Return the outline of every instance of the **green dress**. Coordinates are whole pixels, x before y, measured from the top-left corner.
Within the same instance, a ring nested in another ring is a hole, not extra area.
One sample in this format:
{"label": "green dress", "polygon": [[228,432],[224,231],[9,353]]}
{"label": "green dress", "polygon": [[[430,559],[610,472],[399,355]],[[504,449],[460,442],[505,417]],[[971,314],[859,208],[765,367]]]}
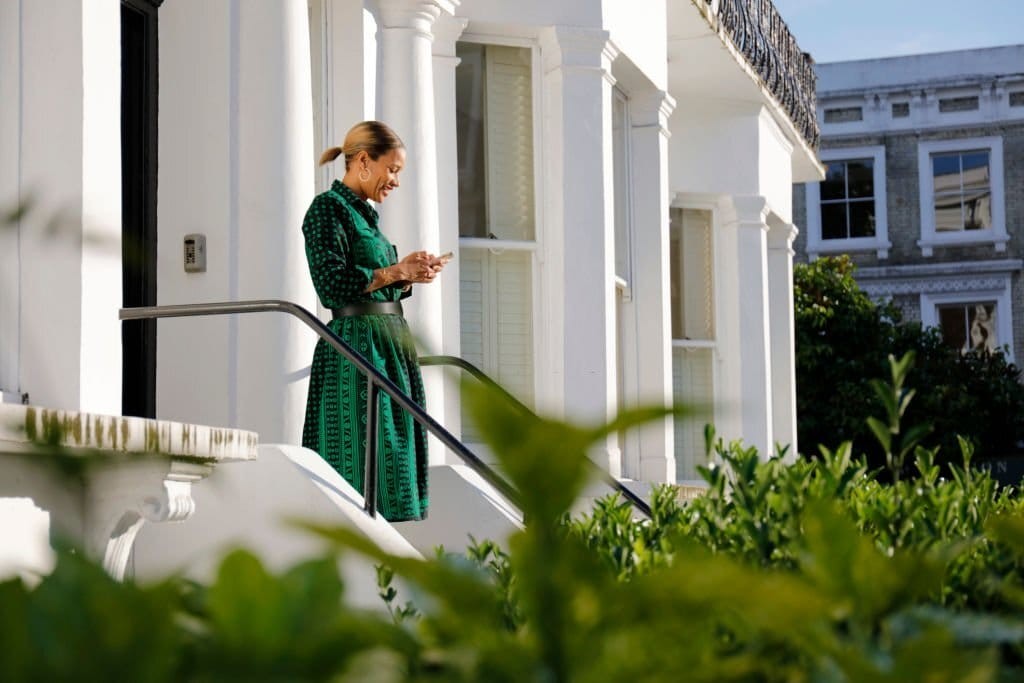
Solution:
{"label": "green dress", "polygon": [[[372,270],[397,263],[396,249],[378,229],[378,212],[337,179],[330,190],[314,198],[302,225],[310,274],[321,303],[327,308],[338,308],[361,301],[397,301],[410,295],[395,284],[368,293],[364,291],[372,278]],[[311,368],[307,406],[303,432],[303,446],[316,451],[355,488],[362,493],[365,468],[367,383],[365,376],[321,338],[316,347]],[[380,394],[377,508],[389,522],[426,518],[428,503],[427,478],[427,443],[424,428],[382,391]],[[401,315],[382,314],[334,318],[328,326],[421,406],[426,402],[413,340],[405,319]]]}

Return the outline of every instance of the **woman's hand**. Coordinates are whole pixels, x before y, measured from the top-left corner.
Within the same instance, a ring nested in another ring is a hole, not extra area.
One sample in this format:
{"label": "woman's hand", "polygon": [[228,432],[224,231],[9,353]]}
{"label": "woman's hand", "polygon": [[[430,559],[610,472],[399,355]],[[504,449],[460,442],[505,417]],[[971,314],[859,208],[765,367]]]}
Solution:
{"label": "woman's hand", "polygon": [[438,257],[426,251],[418,251],[410,253],[397,264],[390,267],[396,270],[396,279],[416,283],[427,283],[432,282],[437,274],[443,269],[446,262]]}
{"label": "woman's hand", "polygon": [[413,283],[430,283],[450,259],[437,256],[425,251],[417,251],[408,255],[396,264],[382,268],[373,271],[373,278],[364,291],[369,292],[391,285],[403,285],[403,289],[407,289]]}

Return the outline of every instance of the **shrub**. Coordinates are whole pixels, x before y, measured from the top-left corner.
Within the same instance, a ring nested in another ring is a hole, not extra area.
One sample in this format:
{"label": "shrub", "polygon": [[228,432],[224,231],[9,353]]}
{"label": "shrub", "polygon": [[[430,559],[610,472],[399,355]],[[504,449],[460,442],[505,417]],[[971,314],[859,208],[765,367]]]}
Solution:
{"label": "shrub", "polygon": [[[346,529],[306,528],[336,543],[338,552],[361,552],[382,564],[379,587],[391,613],[366,614],[347,607],[334,553],[274,576],[253,555],[239,551],[226,557],[215,581],[208,588],[175,580],[151,587],[116,583],[76,555],[62,554],[57,569],[33,590],[16,581],[0,584],[0,680],[186,680],[598,682],[613,680],[686,681],[990,681],[1020,673],[1003,654],[1024,641],[1019,571],[1024,542],[1024,518],[1016,514],[991,523],[993,511],[1016,511],[1007,494],[985,487],[986,476],[966,469],[954,490],[944,486],[919,448],[920,464],[938,493],[922,508],[902,489],[887,495],[845,445],[816,462],[760,461],[752,449],[716,443],[723,465],[705,469],[712,491],[703,499],[681,507],[669,488],[657,492],[652,521],[634,522],[617,501],[607,500],[592,517],[566,523],[566,512],[588,480],[587,449],[613,430],[664,414],[664,410],[627,412],[610,425],[581,428],[520,413],[486,393],[468,397],[483,434],[521,495],[528,526],[512,538],[507,551],[486,543],[476,545],[476,565],[441,557],[422,560],[389,556]],[[999,538],[987,541],[1005,562],[1006,579],[982,573],[1002,614],[987,613],[943,598],[954,561],[965,553],[963,534],[978,533],[990,522]],[[414,607],[393,608],[392,575],[415,587]],[[864,511],[872,505],[899,521],[895,527]],[[856,494],[869,485],[880,487],[869,497]],[[950,514],[935,514],[940,503]]]}
{"label": "shrub", "polygon": [[957,434],[973,443],[978,461],[1015,453],[1024,436],[1024,392],[1018,367],[1009,363],[1003,353],[961,353],[944,344],[936,329],[922,329],[918,323],[902,323],[900,312],[890,304],[875,304],[858,286],[853,276],[856,268],[848,256],[824,258],[794,267],[794,287],[798,441],[805,456],[816,456],[818,445],[854,441],[857,452],[864,452],[871,468],[884,465],[884,455],[870,436],[866,418],[883,410],[870,386],[871,379],[885,375],[887,355],[899,357],[912,350],[918,361],[908,380],[919,393],[910,415],[917,424],[931,424],[934,428],[924,445],[940,447],[940,464],[958,452]]}

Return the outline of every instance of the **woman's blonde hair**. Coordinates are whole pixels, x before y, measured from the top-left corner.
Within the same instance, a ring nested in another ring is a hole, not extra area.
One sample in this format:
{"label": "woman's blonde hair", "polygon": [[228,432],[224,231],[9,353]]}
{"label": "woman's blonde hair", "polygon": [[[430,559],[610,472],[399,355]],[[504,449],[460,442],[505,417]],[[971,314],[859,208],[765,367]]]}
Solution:
{"label": "woman's blonde hair", "polygon": [[372,120],[361,122],[352,127],[346,135],[342,147],[330,147],[322,153],[318,165],[323,165],[334,160],[344,153],[346,170],[357,154],[363,151],[367,152],[371,159],[376,160],[382,155],[398,148],[404,148],[404,143],[390,127],[379,121]]}

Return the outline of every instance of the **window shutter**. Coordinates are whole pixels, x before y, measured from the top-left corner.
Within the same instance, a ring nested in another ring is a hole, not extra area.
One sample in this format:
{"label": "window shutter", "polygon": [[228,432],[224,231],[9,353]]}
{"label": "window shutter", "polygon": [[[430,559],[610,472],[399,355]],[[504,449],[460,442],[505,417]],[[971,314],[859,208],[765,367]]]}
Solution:
{"label": "window shutter", "polygon": [[[460,285],[461,353],[463,358],[477,366],[525,404],[532,406],[534,395],[532,284],[532,253],[523,251],[512,251],[496,254],[481,248],[463,248],[460,253]],[[477,438],[465,413],[463,417],[463,437],[472,442]]]}
{"label": "window shutter", "polygon": [[511,240],[534,240],[532,97],[530,54],[526,48],[487,46],[487,90],[486,103],[488,192],[490,232],[500,239]]}
{"label": "window shutter", "polygon": [[[676,348],[673,352],[673,397],[676,405],[707,405],[714,401],[713,376],[713,350],[709,348],[696,348],[690,349]],[[704,436],[704,421],[691,417],[674,417],[674,445],[678,480],[700,479],[696,467],[706,462]]]}

